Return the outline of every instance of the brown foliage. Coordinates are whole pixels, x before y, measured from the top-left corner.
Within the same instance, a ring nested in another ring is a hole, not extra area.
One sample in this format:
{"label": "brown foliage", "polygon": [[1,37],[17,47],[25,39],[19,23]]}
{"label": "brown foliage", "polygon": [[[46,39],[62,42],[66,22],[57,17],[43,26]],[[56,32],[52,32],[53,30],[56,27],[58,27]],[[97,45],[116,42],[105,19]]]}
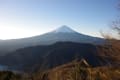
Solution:
{"label": "brown foliage", "polygon": [[[34,79],[37,80],[120,80],[120,68],[118,67],[98,67],[94,68],[90,67],[83,67],[82,64],[81,66],[79,62],[73,63],[74,62],[67,64],[66,64],[62,66],[55,68],[49,71],[48,72],[45,79]],[[35,77],[39,77],[41,74],[37,74],[37,76],[35,74]]]}

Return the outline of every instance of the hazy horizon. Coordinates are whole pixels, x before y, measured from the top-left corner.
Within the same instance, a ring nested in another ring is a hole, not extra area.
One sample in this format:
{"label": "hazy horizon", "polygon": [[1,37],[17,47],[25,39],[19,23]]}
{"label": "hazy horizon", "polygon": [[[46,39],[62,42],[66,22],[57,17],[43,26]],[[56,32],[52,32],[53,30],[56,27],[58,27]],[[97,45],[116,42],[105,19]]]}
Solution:
{"label": "hazy horizon", "polygon": [[2,40],[9,39],[14,39],[28,37],[39,35],[49,32],[63,25],[66,25],[78,32],[81,33],[97,37],[101,37],[100,33],[98,32],[101,30],[107,30],[109,25],[110,24],[112,20],[116,19],[117,15],[117,11],[116,9],[118,0],[98,0],[100,1],[94,0],[89,1],[87,0],[38,0],[14,0],[1,0],[0,3],[0,12],[1,10],[0,17],[0,39],[4,39]]}

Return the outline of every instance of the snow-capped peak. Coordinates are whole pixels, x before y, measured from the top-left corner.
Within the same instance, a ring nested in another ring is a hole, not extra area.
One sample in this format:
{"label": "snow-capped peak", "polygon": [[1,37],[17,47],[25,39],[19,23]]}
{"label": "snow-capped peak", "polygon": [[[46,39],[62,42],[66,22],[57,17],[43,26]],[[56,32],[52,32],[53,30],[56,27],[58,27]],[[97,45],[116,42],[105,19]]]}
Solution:
{"label": "snow-capped peak", "polygon": [[68,27],[69,26],[64,25],[62,26],[52,32],[56,33],[75,33],[75,31]]}

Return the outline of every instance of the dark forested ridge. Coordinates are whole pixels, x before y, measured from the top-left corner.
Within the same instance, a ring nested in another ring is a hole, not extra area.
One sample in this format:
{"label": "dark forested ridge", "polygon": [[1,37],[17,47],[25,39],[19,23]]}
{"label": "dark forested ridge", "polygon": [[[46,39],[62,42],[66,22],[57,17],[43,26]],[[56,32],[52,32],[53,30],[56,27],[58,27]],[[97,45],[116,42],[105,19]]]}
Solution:
{"label": "dark forested ridge", "polygon": [[84,58],[85,59],[93,66],[95,66],[104,65],[101,63],[103,63],[100,59],[97,53],[97,51],[96,46],[95,46],[91,44],[78,43],[68,42],[59,42],[52,45],[40,46],[38,46],[25,48],[17,50],[14,52],[8,54],[8,55],[0,57],[0,64],[12,66],[14,66],[19,69],[19,68],[24,70],[25,68],[25,70],[30,68],[38,66],[38,65],[46,69],[53,68],[53,67],[67,63],[77,58],[80,59]]}
{"label": "dark forested ridge", "polygon": [[[59,42],[52,45],[30,47],[26,48],[19,49],[14,52],[8,54],[8,55],[0,57],[0,64],[5,65],[7,65],[13,67],[14,65],[14,68],[22,70],[29,71],[29,69],[34,71],[34,69],[41,67],[41,69],[48,69],[53,68],[60,65],[70,62],[76,59],[81,60],[82,58],[86,60],[90,65],[94,67],[99,66],[103,66],[112,65],[113,63],[118,65],[118,62],[114,60],[114,62],[112,57],[107,55],[108,54],[110,54],[109,49],[106,49],[105,45],[103,45],[104,47],[100,46],[98,46],[90,44],[81,43],[65,42]],[[102,55],[105,53],[106,50],[106,55]],[[105,50],[102,49],[105,47],[105,49]],[[113,54],[114,56],[114,53]]]}

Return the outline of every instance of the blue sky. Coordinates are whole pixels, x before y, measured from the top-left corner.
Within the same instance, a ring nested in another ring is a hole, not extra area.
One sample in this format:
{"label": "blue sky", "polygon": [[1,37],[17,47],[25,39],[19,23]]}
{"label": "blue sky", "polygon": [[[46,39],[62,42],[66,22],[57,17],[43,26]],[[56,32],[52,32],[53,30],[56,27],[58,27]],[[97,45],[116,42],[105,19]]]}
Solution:
{"label": "blue sky", "polygon": [[0,0],[0,39],[12,39],[19,38],[28,37],[45,33],[55,29],[61,26],[62,25],[67,25],[73,29],[81,33],[82,33],[94,36],[100,36],[99,31],[102,30],[107,30],[109,25],[110,24],[112,20],[116,19],[118,12],[116,8],[117,6],[118,0]]}

